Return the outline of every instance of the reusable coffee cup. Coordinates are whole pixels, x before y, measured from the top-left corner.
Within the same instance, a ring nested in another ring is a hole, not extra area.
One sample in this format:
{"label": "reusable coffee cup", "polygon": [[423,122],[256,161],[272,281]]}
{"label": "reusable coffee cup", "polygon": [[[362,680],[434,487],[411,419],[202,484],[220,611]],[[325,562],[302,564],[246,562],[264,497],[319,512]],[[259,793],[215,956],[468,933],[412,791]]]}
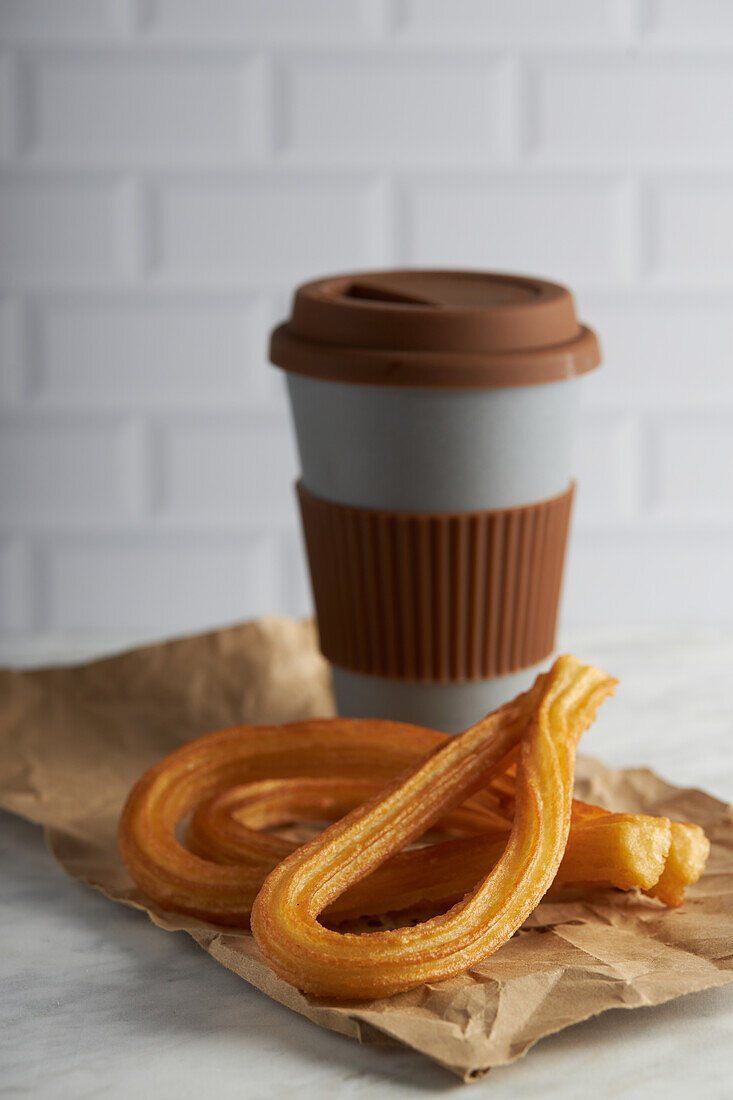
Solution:
{"label": "reusable coffee cup", "polygon": [[468,271],[401,270],[328,277],[301,286],[294,296],[291,317],[271,334],[271,360],[286,373],[302,473],[297,487],[322,651],[331,663],[338,712],[345,716],[391,718],[454,732],[465,728],[527,686],[553,651],[573,492],[572,443],[580,377],[600,364],[599,346],[594,332],[577,322],[572,295],[565,287],[536,278]]}

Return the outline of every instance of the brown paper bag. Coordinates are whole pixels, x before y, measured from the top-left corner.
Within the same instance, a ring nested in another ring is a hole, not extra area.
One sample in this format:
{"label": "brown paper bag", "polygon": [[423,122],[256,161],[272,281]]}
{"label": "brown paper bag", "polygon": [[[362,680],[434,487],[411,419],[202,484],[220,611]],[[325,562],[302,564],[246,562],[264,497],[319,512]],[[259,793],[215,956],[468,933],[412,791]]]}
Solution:
{"label": "brown paper bag", "polygon": [[305,996],[273,975],[261,961],[251,936],[158,910],[136,889],[119,860],[115,837],[117,819],[127,791],[145,767],[186,740],[213,729],[247,721],[272,723],[334,713],[327,665],[318,652],[313,625],[282,619],[267,620],[152,646],[78,667],[26,672],[0,672],[0,805],[46,827],[50,849],[68,873],[118,901],[144,909],[161,928],[188,931],[214,958],[271,997],[325,1027],[368,1043],[398,1040],[469,1080],[521,1056],[540,1038],[606,1010],[657,1004],[674,997],[733,981],[733,809],[702,792],[672,787],[647,770],[611,771],[596,761],[580,759],[575,793],[612,809],[665,815],[702,824],[713,845],[707,870],[681,909],[672,911],[641,895],[602,890],[580,899],[544,901],[510,942],[468,974],[394,997],[365,1003],[339,1004]]}

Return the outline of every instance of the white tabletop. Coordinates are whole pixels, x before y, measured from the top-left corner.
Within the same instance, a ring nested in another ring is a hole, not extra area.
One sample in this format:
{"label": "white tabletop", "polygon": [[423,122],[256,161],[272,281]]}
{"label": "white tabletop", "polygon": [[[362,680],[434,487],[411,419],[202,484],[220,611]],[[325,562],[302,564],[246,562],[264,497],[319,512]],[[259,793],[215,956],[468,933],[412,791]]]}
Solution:
{"label": "white tabletop", "polygon": [[[114,904],[67,878],[45,849],[40,829],[3,813],[0,858],[0,1094],[76,1100],[100,1096],[216,1100],[296,1097],[300,1100],[391,1098],[460,1092],[467,1086],[417,1055],[399,1049],[364,1047],[318,1028],[265,998],[203,953],[185,934],[170,935],[154,927],[144,916]],[[621,678],[620,688],[584,741],[584,750],[615,766],[647,764],[676,784],[698,786],[733,802],[733,636],[692,633],[676,638],[574,639],[571,649]],[[610,1012],[539,1043],[524,1059],[470,1087],[469,1095],[490,1094],[498,1100],[542,1095],[544,1100],[701,1097],[719,1100],[733,1096],[733,987],[685,997],[655,1008]]]}

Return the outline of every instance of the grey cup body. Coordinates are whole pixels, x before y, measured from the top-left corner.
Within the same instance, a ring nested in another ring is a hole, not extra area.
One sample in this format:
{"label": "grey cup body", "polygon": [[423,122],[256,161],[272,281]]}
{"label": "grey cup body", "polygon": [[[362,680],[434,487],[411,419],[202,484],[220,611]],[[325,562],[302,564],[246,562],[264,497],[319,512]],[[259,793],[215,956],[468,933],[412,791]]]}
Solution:
{"label": "grey cup body", "polygon": [[[498,389],[419,389],[334,382],[288,373],[287,380],[304,484],[311,493],[335,503],[391,511],[433,513],[493,510],[530,504],[564,493],[571,481],[574,424],[578,399],[578,379]],[[455,732],[466,727],[528,685],[538,669],[532,668],[489,680],[437,684],[385,678],[334,668],[334,686],[339,713],[356,717],[390,717]]]}

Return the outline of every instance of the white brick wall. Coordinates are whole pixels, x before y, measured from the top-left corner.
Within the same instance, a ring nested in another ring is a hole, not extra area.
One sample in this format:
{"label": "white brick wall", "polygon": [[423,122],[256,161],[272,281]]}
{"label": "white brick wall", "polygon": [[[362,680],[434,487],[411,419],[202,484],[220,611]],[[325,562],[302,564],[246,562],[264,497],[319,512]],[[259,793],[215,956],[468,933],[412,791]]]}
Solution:
{"label": "white brick wall", "polygon": [[691,418],[683,413],[668,416],[654,425],[656,439],[654,471],[655,493],[653,503],[662,516],[667,516],[674,522],[698,520],[717,527],[725,524],[733,512],[733,435],[729,414],[724,411],[706,410]]}
{"label": "white brick wall", "polygon": [[733,69],[727,59],[690,57],[683,59],[636,56],[619,60],[605,56],[557,59],[537,66],[532,107],[535,114],[535,153],[543,163],[579,165],[590,169],[605,164],[635,169],[649,165],[688,166],[701,163],[730,164],[732,150],[730,143],[731,104],[733,100]]}
{"label": "white brick wall", "polygon": [[264,68],[252,57],[179,59],[168,52],[140,57],[133,51],[101,49],[93,51],[41,54],[27,61],[28,116],[20,122],[25,125],[24,142],[33,161],[131,165],[176,161],[237,163],[253,161],[261,155],[266,126],[262,111]]}
{"label": "white brick wall", "polygon": [[281,417],[262,417],[255,421],[248,417],[225,415],[204,418],[200,413],[197,417],[182,416],[160,428],[161,515],[177,524],[203,522],[227,526],[264,528],[281,526],[287,529],[290,525],[293,502],[288,491],[273,491],[275,487],[290,487],[297,476],[297,463],[292,433]]}
{"label": "white brick wall", "polygon": [[0,629],[4,635],[11,636],[15,633],[27,631],[33,623],[33,616],[28,571],[30,562],[19,539],[1,539],[0,544],[0,587],[3,597],[0,607]]}
{"label": "white brick wall", "polygon": [[488,58],[427,57],[398,55],[385,58],[377,50],[289,59],[282,72],[286,118],[282,142],[289,160],[304,164],[333,163],[340,165],[449,165],[457,157],[461,163],[491,163],[507,155],[514,135],[508,124],[514,112],[510,68],[504,63]]}
{"label": "white brick wall", "polygon": [[0,512],[4,521],[16,529],[65,527],[79,523],[95,527],[130,518],[136,462],[135,446],[138,440],[130,438],[130,424],[106,417],[90,422],[76,416],[68,417],[16,414],[0,420]]}
{"label": "white brick wall", "polygon": [[152,227],[153,269],[168,283],[190,287],[286,287],[319,271],[337,270],[352,265],[363,266],[379,262],[383,235],[379,227],[381,188],[369,179],[311,175],[253,174],[215,178],[210,174],[193,178],[168,178],[154,182],[156,224]]}
{"label": "white brick wall", "polygon": [[543,0],[466,0],[452,0],[448,5],[442,0],[404,0],[402,8],[405,35],[412,39],[431,43],[448,41],[467,45],[477,41],[487,45],[497,41],[517,46],[531,46],[540,50],[554,47],[600,45],[609,41],[617,45],[630,41],[631,5],[618,0],[554,0],[551,4]]}
{"label": "white brick wall", "polygon": [[296,462],[281,378],[266,363],[266,338],[298,281],[331,270],[398,264],[471,265],[546,273],[574,286],[581,314],[602,336],[606,366],[584,384],[584,415],[578,442],[579,497],[564,616],[569,626],[629,628],[733,621],[733,3],[717,0],[307,0],[0,0],[0,642],[78,635],[101,640],[161,635],[271,611],[304,612],[311,604],[291,488]]}
{"label": "white brick wall", "polygon": [[33,403],[51,409],[206,409],[272,407],[279,379],[275,372],[262,369],[262,350],[276,311],[266,301],[245,294],[212,296],[200,293],[137,295],[73,296],[64,295],[28,304],[28,384]]}
{"label": "white brick wall", "polygon": [[[715,180],[673,182],[660,185],[657,190],[656,203],[657,217],[651,228],[653,235],[651,262],[654,276],[662,283],[676,283],[685,279],[709,288],[724,286],[733,287],[733,269],[730,262],[733,251],[733,173]],[[731,87],[730,125],[733,126],[733,86]]]}
{"label": "white brick wall", "polygon": [[553,271],[555,278],[573,281],[575,285],[616,284],[627,281],[634,261],[632,225],[633,214],[627,184],[617,180],[593,179],[580,182],[572,178],[526,178],[516,176],[495,178],[484,176],[478,181],[461,178],[411,185],[405,224],[407,262],[417,264],[482,267],[490,254],[493,266],[500,270],[517,268],[517,249],[521,249],[525,271]]}
{"label": "white brick wall", "polygon": [[127,278],[127,244],[136,231],[130,219],[125,182],[115,178],[23,169],[0,172],[0,276],[7,287],[40,285],[51,288],[61,285],[113,283]]}
{"label": "white brick wall", "polygon": [[696,0],[693,5],[686,0],[650,0],[645,9],[649,40],[664,45],[687,47],[698,44],[709,47],[717,43],[724,48],[733,42],[733,22],[731,18],[730,6],[726,0]]}
{"label": "white brick wall", "polygon": [[272,541],[262,535],[234,539],[202,537],[191,533],[185,541],[178,537],[102,537],[93,541],[60,539],[48,548],[40,575],[47,594],[46,620],[51,631],[62,635],[79,633],[105,640],[122,634],[158,636],[167,631],[175,632],[234,622],[251,615],[270,614],[280,594]]}
{"label": "white brick wall", "polygon": [[115,0],[2,0],[2,36],[12,42],[85,42],[105,39],[119,27],[127,9],[125,5],[118,5]]}
{"label": "white brick wall", "polygon": [[379,31],[384,25],[387,4],[379,0],[308,0],[307,4],[299,0],[209,0],[203,5],[197,0],[149,0],[147,30],[152,37],[169,41],[198,41],[277,44],[290,43],[295,45],[359,40],[371,31]]}

